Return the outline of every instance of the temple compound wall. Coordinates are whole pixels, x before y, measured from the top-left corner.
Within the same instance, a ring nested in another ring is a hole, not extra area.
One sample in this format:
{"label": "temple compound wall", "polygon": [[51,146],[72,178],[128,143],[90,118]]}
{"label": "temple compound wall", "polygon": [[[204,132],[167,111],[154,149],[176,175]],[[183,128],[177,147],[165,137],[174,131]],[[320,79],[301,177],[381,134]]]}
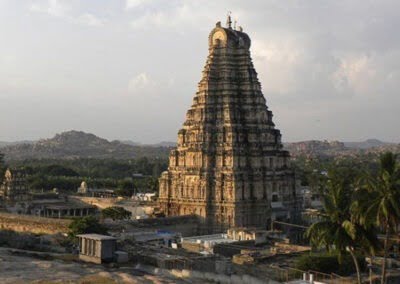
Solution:
{"label": "temple compound wall", "polygon": [[160,179],[159,204],[166,216],[194,214],[201,218],[206,232],[219,232],[231,227],[254,227],[265,228],[271,223],[271,218],[287,220],[293,215],[295,208],[296,190],[294,173],[289,166],[289,152],[282,150],[281,135],[272,121],[272,113],[268,108],[250,56],[251,41],[248,35],[241,30],[232,29],[229,18],[225,28],[219,22],[209,35],[209,55],[192,105],[187,112],[185,121],[178,133],[177,148],[170,152],[168,170],[162,173]]}

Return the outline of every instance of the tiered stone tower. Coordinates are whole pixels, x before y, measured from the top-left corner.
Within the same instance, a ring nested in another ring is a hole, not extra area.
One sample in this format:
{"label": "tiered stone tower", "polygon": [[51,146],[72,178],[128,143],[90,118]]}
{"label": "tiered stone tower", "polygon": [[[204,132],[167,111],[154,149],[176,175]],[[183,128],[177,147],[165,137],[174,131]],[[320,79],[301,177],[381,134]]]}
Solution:
{"label": "tiered stone tower", "polygon": [[239,30],[232,29],[229,16],[226,29],[218,22],[209,37],[209,55],[191,108],[187,111],[186,120],[178,134],[177,148],[170,152],[168,171],[163,172],[160,179],[159,204],[165,215],[176,215],[197,214],[203,221],[203,231],[214,232],[222,231],[230,227],[267,227],[272,219],[287,219],[293,213],[296,195],[294,174],[288,167],[289,153],[282,150],[281,135],[279,130],[275,129],[272,120],[272,112],[268,109],[249,52],[251,42],[248,35]]}
{"label": "tiered stone tower", "polygon": [[0,199],[8,201],[20,201],[29,199],[28,192],[29,194],[29,189],[27,185],[26,176],[25,172],[22,170],[15,170],[7,169],[4,178],[3,182],[0,186]]}

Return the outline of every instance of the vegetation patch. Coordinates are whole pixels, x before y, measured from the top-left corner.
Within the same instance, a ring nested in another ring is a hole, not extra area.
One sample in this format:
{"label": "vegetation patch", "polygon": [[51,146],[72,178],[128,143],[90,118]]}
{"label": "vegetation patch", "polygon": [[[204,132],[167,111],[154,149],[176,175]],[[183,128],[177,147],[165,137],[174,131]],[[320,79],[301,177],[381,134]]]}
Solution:
{"label": "vegetation patch", "polygon": [[98,234],[107,234],[107,228],[101,224],[100,224],[98,219],[96,217],[92,216],[85,216],[87,217],[80,218],[73,220],[69,226],[69,237],[74,238],[79,234],[97,233]]}
{"label": "vegetation patch", "polygon": [[[356,269],[352,259],[350,255],[343,255],[340,262],[337,254],[324,254],[306,254],[301,256],[296,259],[295,264],[296,268],[305,271],[311,270],[326,273],[328,274],[333,273],[338,274],[343,276],[347,276],[355,273]],[[365,271],[366,267],[365,259],[361,256],[357,256],[361,271]]]}

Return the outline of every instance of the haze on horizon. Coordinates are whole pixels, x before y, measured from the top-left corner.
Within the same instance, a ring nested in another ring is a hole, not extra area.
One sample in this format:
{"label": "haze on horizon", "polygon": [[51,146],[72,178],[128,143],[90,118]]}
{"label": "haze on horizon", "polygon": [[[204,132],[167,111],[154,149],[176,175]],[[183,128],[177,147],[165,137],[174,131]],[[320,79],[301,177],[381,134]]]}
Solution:
{"label": "haze on horizon", "polygon": [[251,55],[269,107],[273,112],[275,125],[281,130],[284,142],[317,139],[356,141],[372,138],[393,142],[400,142],[397,123],[400,119],[400,95],[400,38],[397,34],[400,5],[399,1],[278,1],[274,0],[244,1],[122,0],[114,1],[52,0],[0,0],[0,141],[32,140],[51,137],[60,132],[72,129],[86,131],[111,140],[117,139],[148,143],[163,141],[174,141],[195,93],[208,52],[208,36],[217,21],[225,22],[227,10],[232,11],[232,16],[252,39]]}

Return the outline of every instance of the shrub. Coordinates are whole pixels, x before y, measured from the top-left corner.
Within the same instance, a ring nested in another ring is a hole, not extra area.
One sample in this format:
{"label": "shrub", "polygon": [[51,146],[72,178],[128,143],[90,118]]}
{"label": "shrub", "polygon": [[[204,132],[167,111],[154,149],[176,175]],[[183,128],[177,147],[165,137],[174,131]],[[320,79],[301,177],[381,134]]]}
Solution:
{"label": "shrub", "polygon": [[102,234],[107,234],[107,228],[100,224],[97,218],[93,216],[87,216],[85,217],[76,219],[72,221],[68,228],[69,228],[70,232],[69,231],[69,236],[74,238],[76,235],[81,234],[93,233]]}
{"label": "shrub", "polygon": [[[356,272],[356,270],[352,259],[350,255],[346,255],[342,256],[341,262],[339,263],[337,254],[309,254],[303,255],[296,259],[295,265],[297,269],[303,270],[305,271],[312,270],[329,274],[332,273],[338,274],[344,276],[350,275]],[[360,270],[363,271],[366,267],[366,263],[364,257],[358,255],[358,259],[360,266]]]}
{"label": "shrub", "polygon": [[105,208],[101,213],[103,218],[110,218],[113,220],[117,220],[130,219],[132,214],[131,212],[127,210],[122,207],[117,206],[113,206],[111,207]]}

